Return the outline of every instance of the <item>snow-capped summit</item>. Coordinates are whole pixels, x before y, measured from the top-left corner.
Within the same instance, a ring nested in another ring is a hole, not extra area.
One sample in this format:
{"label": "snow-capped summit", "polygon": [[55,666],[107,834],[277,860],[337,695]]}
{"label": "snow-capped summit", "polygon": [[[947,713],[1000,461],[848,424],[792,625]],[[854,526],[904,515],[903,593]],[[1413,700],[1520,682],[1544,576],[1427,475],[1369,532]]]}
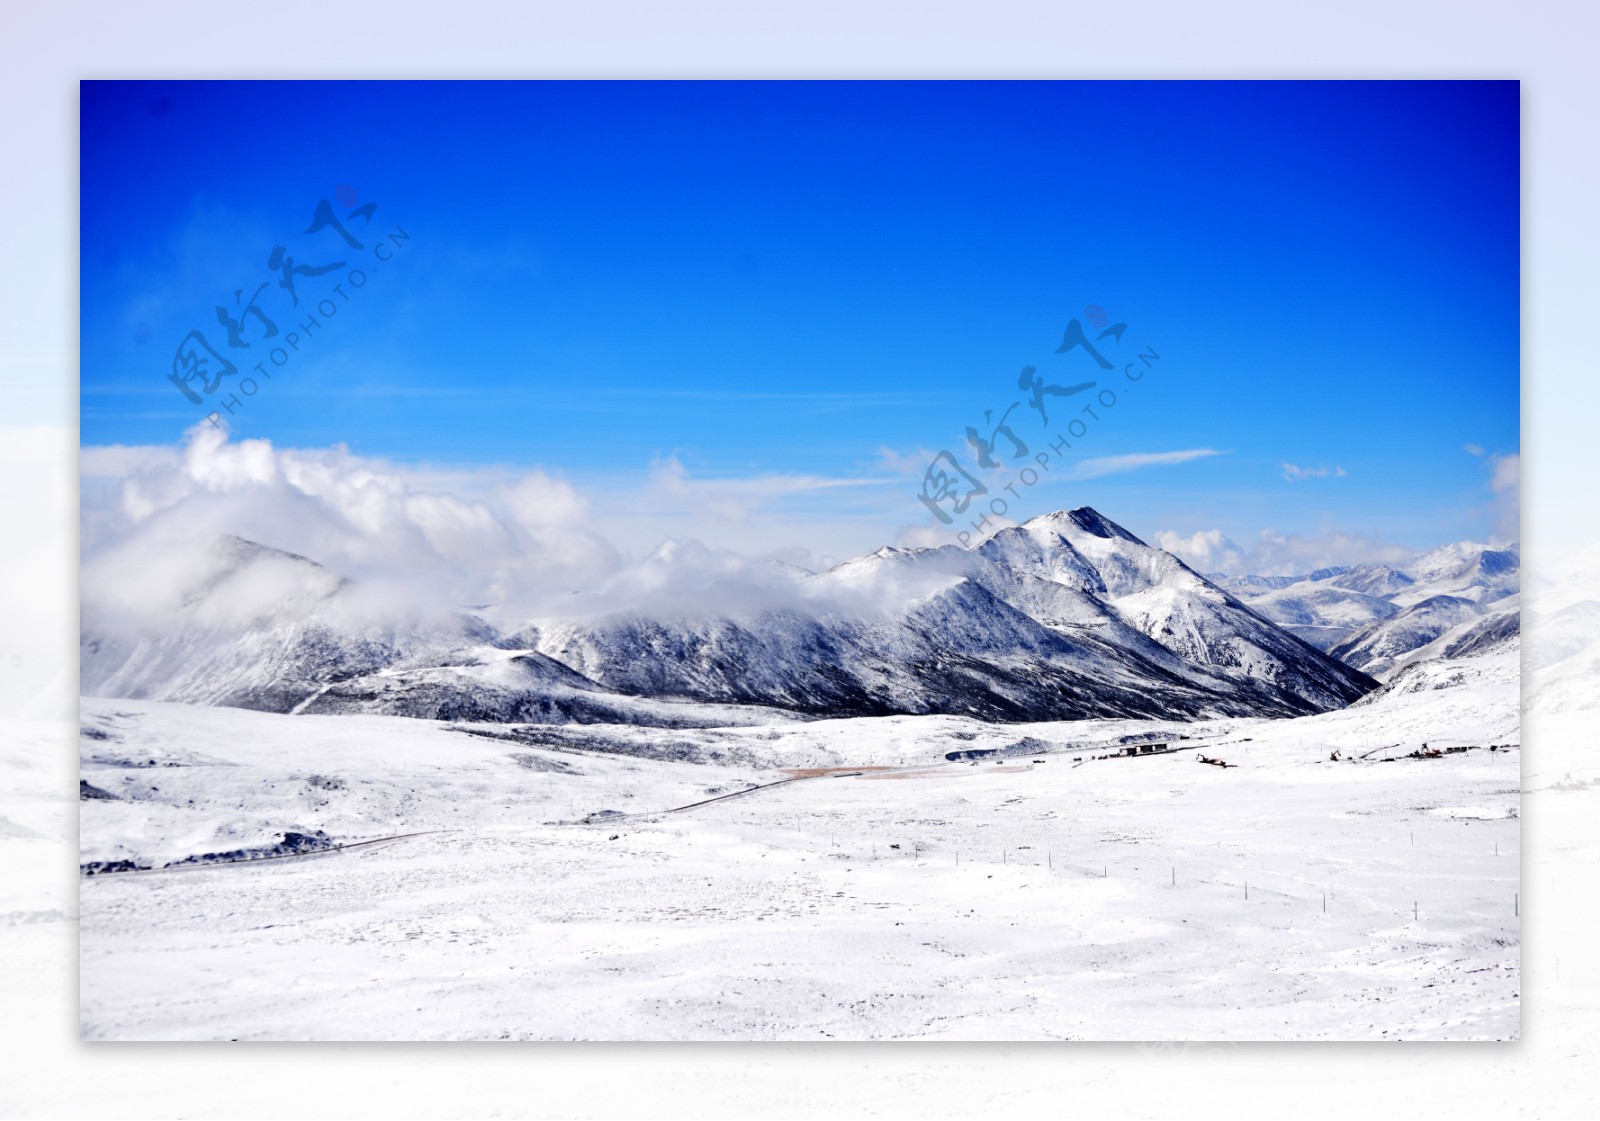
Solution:
{"label": "snow-capped summit", "polygon": [[1080,533],[1104,539],[1120,539],[1140,545],[1145,544],[1139,538],[1090,507],[1082,507],[1069,511],[1058,511],[1038,516],[1022,524],[1029,532],[1054,531],[1070,538]]}
{"label": "snow-capped summit", "polygon": [[1334,570],[1321,570],[1325,575],[1314,572],[1306,578],[1313,581],[1322,581],[1330,587],[1336,587],[1369,596],[1381,598],[1395,595],[1416,582],[1416,578],[1399,569],[1380,563],[1372,563]]}
{"label": "snow-capped summit", "polygon": [[1397,603],[1408,605],[1439,594],[1450,594],[1485,605],[1516,594],[1520,589],[1520,547],[1514,544],[1503,549],[1470,542],[1459,542],[1430,551],[1404,567],[1404,572],[1414,583],[1394,597]]}

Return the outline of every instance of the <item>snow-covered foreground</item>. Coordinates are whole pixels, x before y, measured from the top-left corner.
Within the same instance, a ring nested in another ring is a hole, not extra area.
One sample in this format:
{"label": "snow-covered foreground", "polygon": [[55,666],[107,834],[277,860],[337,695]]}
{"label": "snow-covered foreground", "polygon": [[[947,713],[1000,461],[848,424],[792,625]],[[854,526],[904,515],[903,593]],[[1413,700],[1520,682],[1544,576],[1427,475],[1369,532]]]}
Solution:
{"label": "snow-covered foreground", "polygon": [[[1472,683],[1304,719],[1179,725],[1132,721],[995,726],[952,716],[861,719],[671,732],[626,727],[535,728],[513,743],[514,729],[362,716],[305,717],[121,700],[85,700],[82,778],[118,799],[82,802],[83,859],[155,864],[322,829],[341,843],[439,829],[393,843],[305,858],[85,878],[81,887],[81,1033],[91,1039],[570,1039],[1512,1039],[1519,1033],[1518,750],[1377,762],[1419,746],[1516,742],[1515,651],[1474,662]],[[1097,759],[1117,738],[1156,734],[1190,750],[1134,759]],[[796,767],[845,768],[677,812],[660,811],[785,778]],[[1022,745],[1026,751],[995,760],[945,762],[946,752]],[[1237,766],[1199,766],[1201,752]]]}

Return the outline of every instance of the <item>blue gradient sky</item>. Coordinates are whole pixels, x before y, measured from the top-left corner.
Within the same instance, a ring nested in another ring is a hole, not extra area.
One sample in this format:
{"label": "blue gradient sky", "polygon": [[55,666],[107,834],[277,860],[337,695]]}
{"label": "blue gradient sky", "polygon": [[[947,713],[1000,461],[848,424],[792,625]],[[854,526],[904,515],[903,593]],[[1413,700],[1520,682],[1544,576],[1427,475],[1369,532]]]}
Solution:
{"label": "blue gradient sky", "polygon": [[[359,238],[401,226],[412,239],[230,422],[233,434],[301,448],[333,445],[410,464],[537,466],[604,495],[672,460],[693,480],[804,479],[775,502],[809,503],[796,526],[848,521],[837,547],[883,541],[929,521],[903,468],[947,447],[971,464],[962,430],[1017,399],[1017,368],[1033,363],[1054,380],[1082,380],[1055,350],[1067,321],[1095,303],[1130,325],[1126,342],[1159,350],[1163,364],[1078,445],[1084,459],[1210,449],[1222,454],[1038,486],[1013,515],[1090,503],[1136,530],[1359,534],[1416,547],[1491,534],[1490,458],[1519,452],[1519,97],[1517,83],[91,83],[82,85],[82,443],[173,446],[209,410],[188,403],[166,379],[176,344],[194,327],[222,344],[212,308],[265,281],[275,244],[309,263],[355,257],[331,233],[303,234],[317,201],[346,189],[378,207]],[[294,329],[286,295],[270,287],[261,301],[284,331]],[[1030,443],[1045,432],[1023,406],[1012,418]],[[302,278],[303,305],[332,286],[326,278]],[[1289,482],[1283,464],[1331,471]]]}

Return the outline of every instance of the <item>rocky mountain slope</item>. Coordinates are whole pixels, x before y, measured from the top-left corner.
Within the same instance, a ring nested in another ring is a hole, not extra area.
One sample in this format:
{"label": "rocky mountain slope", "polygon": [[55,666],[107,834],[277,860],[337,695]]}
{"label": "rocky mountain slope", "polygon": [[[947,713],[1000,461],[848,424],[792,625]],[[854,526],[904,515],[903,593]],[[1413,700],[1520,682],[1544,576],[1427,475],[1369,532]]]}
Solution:
{"label": "rocky mountain slope", "polygon": [[697,583],[664,594],[660,580],[643,579],[576,603],[564,618],[489,623],[481,614],[386,605],[312,561],[232,537],[219,542],[176,616],[132,633],[85,614],[83,693],[297,712],[359,711],[481,721],[685,724],[747,720],[734,705],[806,715],[957,714],[1002,721],[1140,716],[1295,715],[1342,707],[1376,687],[1372,679],[1305,643],[1173,557],[1088,508],[1051,514],[996,534],[979,548],[883,549],[816,575],[792,568],[712,569]]}

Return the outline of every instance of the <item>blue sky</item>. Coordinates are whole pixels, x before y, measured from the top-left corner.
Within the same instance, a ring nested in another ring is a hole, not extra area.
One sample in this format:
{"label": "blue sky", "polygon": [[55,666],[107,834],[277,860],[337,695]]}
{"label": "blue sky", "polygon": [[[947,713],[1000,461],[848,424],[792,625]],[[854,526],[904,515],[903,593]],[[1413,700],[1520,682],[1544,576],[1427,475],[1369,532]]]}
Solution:
{"label": "blue sky", "polygon": [[[213,309],[268,283],[257,302],[285,334],[354,267],[377,264],[348,299],[228,421],[233,435],[300,449],[336,446],[421,470],[539,468],[592,496],[597,518],[622,520],[663,475],[745,493],[798,544],[833,551],[933,537],[917,492],[928,455],[949,448],[980,478],[963,430],[1018,400],[1017,370],[1029,363],[1053,383],[1109,378],[1082,354],[1053,354],[1068,323],[1094,304],[1128,327],[1115,357],[1152,347],[1162,359],[1008,515],[1090,504],[1143,534],[1216,530],[1244,544],[1260,531],[1428,546],[1496,531],[1491,475],[1519,451],[1519,95],[1516,83],[93,83],[82,86],[81,365],[82,443],[169,447],[216,405],[189,403],[167,378],[179,341],[198,328],[247,375],[275,344],[245,319],[246,349],[227,349]],[[684,516],[682,529],[737,545],[748,505]],[[296,277],[297,309],[267,263],[280,244],[302,265],[347,264],[332,275]],[[340,218],[370,202],[376,209],[348,221],[358,252],[331,230],[305,233],[322,198]],[[1012,427],[1036,452],[1049,438],[1024,400]],[[408,234],[378,263],[372,252],[397,228]]]}

